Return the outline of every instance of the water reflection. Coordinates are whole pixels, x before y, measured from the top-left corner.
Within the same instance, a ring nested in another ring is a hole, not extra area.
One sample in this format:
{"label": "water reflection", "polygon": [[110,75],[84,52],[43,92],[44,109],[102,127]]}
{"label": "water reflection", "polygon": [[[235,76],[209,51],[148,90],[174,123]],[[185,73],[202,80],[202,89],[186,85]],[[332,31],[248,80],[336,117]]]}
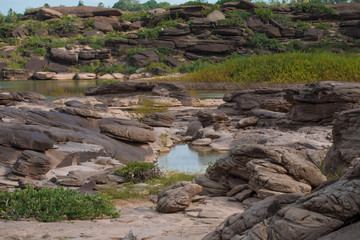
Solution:
{"label": "water reflection", "polygon": [[158,166],[167,170],[184,172],[191,173],[204,173],[209,163],[216,161],[219,158],[225,154],[217,152],[207,148],[195,148],[188,145],[178,145],[171,149],[169,154],[158,157]]}
{"label": "water reflection", "polygon": [[13,91],[17,92],[24,91],[29,91],[39,93],[45,96],[50,96],[63,93],[64,95],[71,96],[79,96],[86,88],[91,87],[96,85],[96,80],[80,80],[82,81],[76,80],[26,80],[22,81],[0,81],[0,91]]}

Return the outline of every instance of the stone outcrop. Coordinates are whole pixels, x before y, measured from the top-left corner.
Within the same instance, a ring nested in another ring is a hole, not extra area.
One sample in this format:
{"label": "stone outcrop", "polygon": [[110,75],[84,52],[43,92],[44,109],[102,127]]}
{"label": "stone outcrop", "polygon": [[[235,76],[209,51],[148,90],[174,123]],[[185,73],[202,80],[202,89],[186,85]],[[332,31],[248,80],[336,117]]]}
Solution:
{"label": "stone outcrop", "polygon": [[175,115],[170,113],[154,113],[150,114],[144,116],[143,122],[148,125],[154,127],[171,127],[173,123],[175,120]]}
{"label": "stone outcrop", "polygon": [[46,156],[45,154],[41,153],[35,151],[25,150],[20,155],[17,160],[12,169],[12,172],[18,175],[24,176],[26,177],[30,177],[34,179],[41,179],[45,178],[45,174],[50,170],[50,157]]}
{"label": "stone outcrop", "polygon": [[335,118],[333,130],[333,146],[329,150],[325,159],[324,169],[325,173],[331,174],[338,173],[344,173],[353,165],[359,164],[360,150],[360,140],[359,136],[360,126],[360,110],[358,107],[357,109],[349,110],[335,114]]}
{"label": "stone outcrop", "polygon": [[7,80],[26,80],[30,78],[33,74],[33,71],[28,69],[2,69],[0,73],[0,79]]}
{"label": "stone outcrop", "polygon": [[360,194],[359,189],[360,165],[358,165],[334,183],[325,185],[308,195],[301,197],[287,194],[269,198],[257,203],[243,213],[233,215],[218,226],[216,230],[203,238],[204,240],[227,239],[280,239],[318,239],[323,236],[325,240],[327,235],[340,228],[346,226],[355,219],[358,220],[359,205]]}
{"label": "stone outcrop", "polygon": [[181,211],[185,209],[190,206],[193,197],[197,194],[201,192],[202,188],[200,185],[189,183],[191,182],[179,182],[174,185],[170,186],[159,193],[157,202],[156,211],[164,213],[173,213]]}

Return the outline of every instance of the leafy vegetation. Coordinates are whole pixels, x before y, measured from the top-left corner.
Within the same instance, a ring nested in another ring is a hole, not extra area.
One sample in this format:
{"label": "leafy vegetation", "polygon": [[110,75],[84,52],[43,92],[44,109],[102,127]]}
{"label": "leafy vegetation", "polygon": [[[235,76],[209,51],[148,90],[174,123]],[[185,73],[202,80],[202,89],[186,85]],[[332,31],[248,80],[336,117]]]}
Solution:
{"label": "leafy vegetation", "polygon": [[133,109],[134,117],[139,120],[141,121],[147,114],[156,113],[162,113],[167,112],[169,107],[170,107],[168,104],[160,102],[156,102],[156,101],[151,99],[150,96],[143,96],[139,97],[139,103],[137,107]]}
{"label": "leafy vegetation", "polygon": [[272,18],[277,22],[283,26],[289,27],[293,27],[295,26],[294,22],[292,22],[291,18],[288,16],[284,14],[274,14]]}
{"label": "leafy vegetation", "polygon": [[141,198],[145,198],[150,195],[156,195],[165,188],[170,186],[180,181],[192,181],[196,176],[184,173],[174,172],[167,172],[160,177],[151,179],[144,182],[145,184],[140,185],[132,182],[124,183],[116,187],[112,186],[104,187],[100,189],[101,192],[115,199],[122,199]]}
{"label": "leafy vegetation", "polygon": [[243,57],[231,58],[220,64],[211,66],[187,75],[183,80],[192,81],[221,81],[255,83],[259,82],[276,83],[300,83],[331,80],[338,81],[360,81],[360,73],[359,56],[355,54],[338,54],[327,52],[308,53],[298,52],[286,53],[267,55],[262,55],[250,57]]}
{"label": "leafy vegetation", "polygon": [[303,3],[298,3],[293,6],[293,12],[298,13],[304,13],[321,15],[322,14],[336,14],[336,11],[325,4],[324,3],[316,2],[305,2]]}
{"label": "leafy vegetation", "polygon": [[225,24],[232,25],[238,27],[244,27],[244,23],[251,15],[252,14],[244,10],[234,10],[226,15],[226,18],[220,21],[221,24]]}
{"label": "leafy vegetation", "polygon": [[255,8],[254,11],[255,15],[257,15],[262,21],[266,23],[270,21],[270,18],[271,20],[274,14],[272,13],[272,9],[268,7],[267,8],[263,7],[258,7],[260,8]]}
{"label": "leafy vegetation", "polygon": [[205,58],[197,60],[195,62],[185,63],[179,66],[177,69],[180,73],[188,73],[193,72],[207,68],[209,68],[213,65],[210,60],[211,59]]}
{"label": "leafy vegetation", "polygon": [[265,34],[261,34],[257,33],[250,38],[246,44],[247,47],[256,48],[266,50],[278,51],[284,47],[282,44],[275,39],[269,39]]}
{"label": "leafy vegetation", "polygon": [[126,166],[120,169],[116,169],[115,172],[118,175],[122,177],[127,181],[136,182],[143,182],[150,179],[161,176],[161,172],[160,171],[156,166],[156,165],[152,163],[142,162],[131,162],[126,164]]}
{"label": "leafy vegetation", "polygon": [[310,23],[298,20],[295,25],[300,31],[304,31],[310,28],[311,27]]}
{"label": "leafy vegetation", "polygon": [[77,35],[79,32],[80,31],[78,23],[79,24],[83,23],[78,18],[74,17],[64,16],[62,19],[52,23],[49,27],[49,31],[53,34],[59,35],[60,36]]}
{"label": "leafy vegetation", "polygon": [[148,14],[148,12],[144,11],[140,12],[131,12],[123,13],[119,18],[120,21],[127,21],[131,22],[142,21],[146,20],[146,18]]}
{"label": "leafy vegetation", "polygon": [[139,0],[120,0],[112,6],[114,7],[112,8],[118,8],[124,11],[145,11],[157,8],[166,8],[170,7],[170,3],[166,2],[161,2],[157,3],[156,0],[149,0],[146,2],[142,4],[141,4]]}
{"label": "leafy vegetation", "polygon": [[12,220],[17,220],[21,218],[34,219],[45,222],[50,222],[54,221],[79,219],[83,220],[88,219],[92,219],[105,216],[118,217],[119,215],[110,199],[102,195],[91,195],[85,194],[83,195],[79,192],[73,190],[60,188],[53,189],[43,188],[38,191],[29,187],[27,189],[21,190],[16,190],[13,192],[0,192],[0,218]]}

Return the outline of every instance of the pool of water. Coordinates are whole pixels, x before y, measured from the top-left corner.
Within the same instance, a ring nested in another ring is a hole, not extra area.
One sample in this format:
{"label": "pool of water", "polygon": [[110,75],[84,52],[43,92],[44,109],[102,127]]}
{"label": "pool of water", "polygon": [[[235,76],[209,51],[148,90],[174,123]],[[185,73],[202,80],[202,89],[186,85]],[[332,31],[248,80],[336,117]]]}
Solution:
{"label": "pool of water", "polygon": [[193,173],[204,173],[209,164],[215,161],[219,158],[225,155],[225,153],[221,153],[214,151],[209,148],[195,148],[189,145],[178,145],[171,149],[170,153],[163,155],[159,157],[157,165],[162,169],[166,170],[183,172],[195,174]]}

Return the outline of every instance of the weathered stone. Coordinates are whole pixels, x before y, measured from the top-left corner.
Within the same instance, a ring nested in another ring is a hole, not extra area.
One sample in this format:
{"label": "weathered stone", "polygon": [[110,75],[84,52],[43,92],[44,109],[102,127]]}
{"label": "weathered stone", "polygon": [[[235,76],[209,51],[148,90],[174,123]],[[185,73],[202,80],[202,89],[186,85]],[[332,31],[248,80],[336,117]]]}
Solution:
{"label": "weathered stone", "polygon": [[27,11],[25,13],[26,16],[30,16],[37,20],[46,20],[56,18],[62,18],[63,16],[63,14],[55,10],[49,8],[41,7],[42,8],[38,8]]}
{"label": "weathered stone", "polygon": [[78,61],[78,54],[74,52],[69,51],[64,49],[55,48],[51,48],[50,52],[50,56],[53,60],[62,62],[72,64],[76,64]]}
{"label": "weathered stone", "polygon": [[93,22],[93,27],[97,30],[105,33],[110,32],[112,32],[114,30],[111,24],[107,23],[107,22],[95,20],[94,24]]}
{"label": "weathered stone", "polygon": [[91,118],[100,119],[102,118],[101,114],[95,111],[88,109],[73,107],[63,107],[55,109],[59,111],[59,112],[73,115],[87,118]]}
{"label": "weathered stone", "polygon": [[211,20],[209,21],[211,22],[215,22],[225,19],[225,14],[217,10],[214,11],[207,15],[207,19]]}
{"label": "weathered stone", "polygon": [[253,126],[256,125],[259,120],[259,118],[257,117],[251,116],[253,117],[249,117],[241,119],[237,124],[237,128],[244,128],[249,126]]}
{"label": "weathered stone", "polygon": [[323,35],[323,30],[314,28],[310,28],[304,31],[304,39],[307,40],[312,41],[316,41],[320,40],[320,39]]}
{"label": "weathered stone", "polygon": [[234,8],[248,10],[252,10],[259,7],[258,5],[251,2],[247,0],[239,0],[241,1],[233,2],[227,2],[221,5],[222,8]]}
{"label": "weathered stone", "polygon": [[17,28],[11,32],[12,37],[17,38],[22,38],[28,36],[29,36],[29,31],[26,29],[22,27],[19,27]]}
{"label": "weathered stone", "polygon": [[12,172],[19,175],[24,176],[28,176],[34,179],[40,179],[44,178],[44,176],[50,169],[50,158],[44,154],[38,152],[27,150],[20,154],[20,155],[17,160],[12,169]]}
{"label": "weathered stone", "polygon": [[133,64],[142,67],[146,66],[149,64],[153,62],[159,62],[159,58],[155,51],[142,51],[132,56],[131,60]]}
{"label": "weathered stone", "polygon": [[150,114],[146,114],[142,122],[150,126],[157,127],[171,127],[174,121],[175,121],[175,117],[174,114],[168,113],[154,113]]}
{"label": "weathered stone", "polygon": [[35,72],[33,76],[33,79],[46,80],[53,79],[51,78],[57,74],[54,72]]}
{"label": "weathered stone", "polygon": [[1,73],[0,78],[6,80],[27,80],[33,75],[33,71],[28,69],[2,69]]}
{"label": "weathered stone", "polygon": [[51,78],[53,80],[71,80],[75,77],[75,73],[68,73],[64,72],[60,72],[58,73]]}
{"label": "weathered stone", "polygon": [[245,200],[245,199],[250,197],[253,192],[251,189],[246,189],[238,193],[234,196],[234,198],[241,202],[241,201]]}
{"label": "weathered stone", "polygon": [[178,18],[183,18],[187,20],[188,20],[191,18],[199,18],[203,16],[203,12],[210,9],[209,7],[201,5],[193,5],[191,6],[181,6],[171,7],[170,10],[170,15],[173,19]]}
{"label": "weathered stone", "polygon": [[100,31],[92,30],[88,30],[90,31],[85,31],[83,34],[83,36],[87,37],[88,36],[97,36],[101,37],[104,36],[104,33]]}
{"label": "weathered stone", "polygon": [[67,66],[60,64],[52,62],[49,62],[47,69],[48,71],[58,73],[63,72],[63,73],[67,72],[68,73],[73,71]]}
{"label": "weathered stone", "polygon": [[75,75],[75,79],[78,80],[92,80],[96,78],[96,74],[92,73],[78,73]]}
{"label": "weathered stone", "polygon": [[205,127],[215,124],[215,123],[220,124],[225,124],[228,122],[228,118],[226,114],[223,112],[219,110],[200,110],[197,115],[198,119],[202,124]]}
{"label": "weathered stone", "polygon": [[31,58],[26,64],[25,62],[24,68],[27,69],[32,70],[34,72],[38,72],[42,71],[47,67],[48,63],[47,61],[42,59],[36,58]]}
{"label": "weathered stone", "polygon": [[198,194],[202,191],[202,187],[196,184],[192,184],[189,182],[180,182],[176,184],[169,187],[165,189],[159,193],[158,198],[156,209],[159,212],[168,213],[172,213],[181,211],[187,208],[190,204],[194,195]]}
{"label": "weathered stone", "polygon": [[191,144],[195,146],[209,146],[212,142],[213,141],[209,138],[204,138],[202,139],[198,139],[194,140]]}

